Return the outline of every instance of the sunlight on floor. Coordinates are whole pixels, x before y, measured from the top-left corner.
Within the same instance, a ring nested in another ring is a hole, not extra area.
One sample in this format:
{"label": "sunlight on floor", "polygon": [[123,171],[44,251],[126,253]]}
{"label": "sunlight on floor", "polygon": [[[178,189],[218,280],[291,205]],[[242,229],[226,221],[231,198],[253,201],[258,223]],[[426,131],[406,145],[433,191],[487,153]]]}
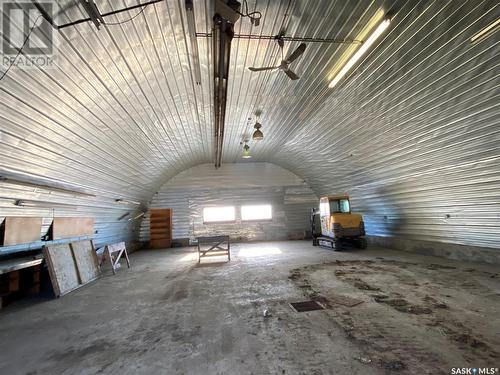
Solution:
{"label": "sunlight on floor", "polygon": [[198,253],[196,252],[192,252],[194,253],[190,253],[180,259],[181,262],[184,262],[198,260]]}
{"label": "sunlight on floor", "polygon": [[281,254],[282,252],[278,247],[260,246],[254,246],[250,247],[245,247],[241,249],[238,253],[239,256],[248,257],[253,257],[271,255]]}

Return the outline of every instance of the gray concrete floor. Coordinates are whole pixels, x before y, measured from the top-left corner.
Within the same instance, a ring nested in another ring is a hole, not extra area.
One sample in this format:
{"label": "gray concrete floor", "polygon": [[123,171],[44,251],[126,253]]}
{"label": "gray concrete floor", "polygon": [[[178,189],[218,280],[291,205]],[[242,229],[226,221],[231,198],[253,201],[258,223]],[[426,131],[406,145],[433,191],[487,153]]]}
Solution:
{"label": "gray concrete floor", "polygon": [[[120,270],[116,276],[107,274],[99,280],[59,299],[37,302],[25,301],[10,306],[0,312],[0,374],[323,374],[450,373],[452,367],[500,367],[500,283],[497,267],[452,261],[378,248],[335,252],[311,246],[309,241],[234,244],[232,262],[199,265],[193,248],[139,251],[131,255],[132,268]],[[325,302],[327,310],[297,313],[288,306],[288,302],[299,301],[312,298]],[[348,307],[332,302],[339,296],[347,296],[363,302],[358,306]],[[272,316],[262,316],[266,308]]]}

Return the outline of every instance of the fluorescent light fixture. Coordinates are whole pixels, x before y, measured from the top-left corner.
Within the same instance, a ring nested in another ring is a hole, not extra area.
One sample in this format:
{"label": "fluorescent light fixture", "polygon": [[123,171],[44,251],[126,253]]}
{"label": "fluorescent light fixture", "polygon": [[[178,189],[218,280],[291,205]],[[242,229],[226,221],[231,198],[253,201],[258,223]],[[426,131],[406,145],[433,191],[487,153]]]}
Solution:
{"label": "fluorescent light fixture", "polygon": [[133,221],[138,219],[144,216],[145,214],[145,212],[143,212],[139,214],[134,217],[128,219],[128,221]]}
{"label": "fluorescent light fixture", "polygon": [[373,33],[368,37],[354,54],[331,81],[328,87],[331,88],[335,87],[339,82],[347,73],[360,59],[383,33],[389,26],[391,22],[389,18],[385,18],[375,29]]}
{"label": "fluorescent light fixture", "polygon": [[128,212],[120,216],[117,220],[119,221],[130,215],[130,212]]}
{"label": "fluorescent light fixture", "polygon": [[21,179],[8,177],[6,176],[0,175],[0,182],[3,182],[17,185],[24,186],[39,188],[67,194],[76,195],[95,197],[95,195],[87,193],[82,191],[72,190],[68,188],[50,185],[43,183],[39,183]]}
{"label": "fluorescent light fixture", "polygon": [[76,206],[74,205],[61,203],[49,202],[45,201],[27,200],[16,200],[14,204],[15,205],[21,207],[27,207],[48,208],[73,208]]}
{"label": "fluorescent light fixture", "polygon": [[119,199],[115,199],[115,203],[119,204],[123,204],[125,205],[129,204],[140,205],[141,203],[136,201],[123,199],[121,198],[117,198]]}
{"label": "fluorescent light fixture", "polygon": [[471,43],[475,43],[485,39],[487,38],[500,29],[500,18],[490,24],[474,35],[470,40]]}
{"label": "fluorescent light fixture", "polygon": [[191,54],[194,73],[195,82],[197,85],[201,85],[201,74],[199,58],[199,53],[196,32],[193,0],[185,0],[185,6],[187,19],[188,33],[190,38],[191,46]]}

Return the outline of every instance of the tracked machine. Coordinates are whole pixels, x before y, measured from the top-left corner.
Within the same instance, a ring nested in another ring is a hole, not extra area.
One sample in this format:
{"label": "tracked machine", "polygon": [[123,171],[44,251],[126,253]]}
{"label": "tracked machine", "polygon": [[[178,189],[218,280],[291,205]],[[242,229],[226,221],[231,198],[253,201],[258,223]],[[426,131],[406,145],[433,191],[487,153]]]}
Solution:
{"label": "tracked machine", "polygon": [[339,196],[327,196],[320,199],[319,209],[313,209],[311,215],[311,226],[314,246],[320,246],[336,250],[341,250],[343,246],[348,244],[363,249],[367,247],[365,236],[364,222],[361,214],[351,213],[349,197],[345,195]]}

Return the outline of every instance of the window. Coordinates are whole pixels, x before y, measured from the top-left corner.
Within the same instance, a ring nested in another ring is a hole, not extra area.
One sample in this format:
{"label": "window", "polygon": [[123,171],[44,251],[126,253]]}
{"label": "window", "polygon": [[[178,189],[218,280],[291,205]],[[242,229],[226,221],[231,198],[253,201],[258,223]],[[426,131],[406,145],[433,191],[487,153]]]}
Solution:
{"label": "window", "polygon": [[339,200],[331,200],[330,203],[330,212],[333,213],[349,213],[350,211],[349,199],[341,199]]}
{"label": "window", "polygon": [[204,223],[226,222],[230,222],[235,221],[235,206],[227,206],[225,207],[205,207],[203,210],[203,217]]}
{"label": "window", "polygon": [[272,205],[248,205],[241,207],[241,217],[242,221],[261,220],[268,220],[272,219]]}
{"label": "window", "polygon": [[340,202],[340,211],[343,213],[349,213],[350,211],[350,207],[349,200],[345,199],[341,199]]}

